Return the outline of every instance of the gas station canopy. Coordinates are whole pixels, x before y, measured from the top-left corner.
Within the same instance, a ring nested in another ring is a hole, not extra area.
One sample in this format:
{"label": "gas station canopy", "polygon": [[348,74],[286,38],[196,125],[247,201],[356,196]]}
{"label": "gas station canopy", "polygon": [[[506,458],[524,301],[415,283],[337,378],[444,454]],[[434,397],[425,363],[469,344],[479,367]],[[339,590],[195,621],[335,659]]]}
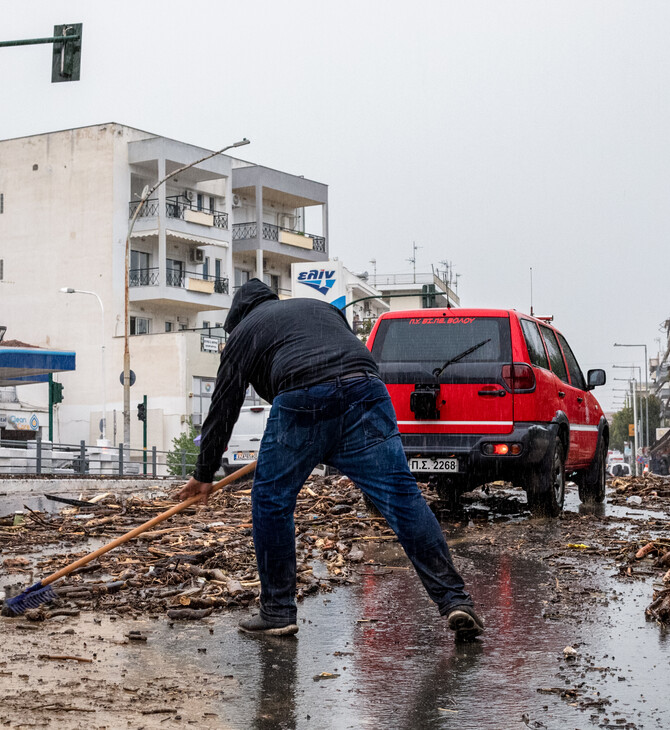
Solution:
{"label": "gas station canopy", "polygon": [[48,350],[29,346],[13,346],[7,342],[1,342],[0,347],[0,387],[48,382],[50,373],[75,370],[75,352],[59,351]]}

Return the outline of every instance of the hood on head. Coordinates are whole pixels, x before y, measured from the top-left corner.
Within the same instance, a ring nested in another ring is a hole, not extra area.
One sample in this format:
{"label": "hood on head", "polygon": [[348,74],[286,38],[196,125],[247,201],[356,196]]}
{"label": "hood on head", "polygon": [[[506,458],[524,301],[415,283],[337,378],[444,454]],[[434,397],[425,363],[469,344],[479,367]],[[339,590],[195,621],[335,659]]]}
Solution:
{"label": "hood on head", "polygon": [[257,278],[253,278],[239,288],[233,298],[232,304],[224,324],[224,329],[229,335],[243,318],[249,314],[252,310],[260,304],[266,301],[279,300],[278,296],[266,285]]}

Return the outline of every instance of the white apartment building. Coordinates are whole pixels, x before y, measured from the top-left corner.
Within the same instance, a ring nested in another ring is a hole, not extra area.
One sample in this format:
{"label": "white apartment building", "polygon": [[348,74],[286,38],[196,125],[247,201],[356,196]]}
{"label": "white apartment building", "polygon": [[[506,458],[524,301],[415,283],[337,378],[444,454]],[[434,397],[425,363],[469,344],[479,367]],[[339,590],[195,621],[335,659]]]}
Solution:
{"label": "white apartment building", "polygon": [[430,307],[460,307],[460,299],[457,293],[452,289],[446,272],[435,269],[431,272],[413,273],[406,272],[395,274],[375,274],[367,276],[367,282],[381,292],[391,311],[397,311]]}
{"label": "white apartment building", "polygon": [[[150,187],[167,174],[208,154],[207,150],[119,124],[112,123],[0,141],[0,317],[10,336],[38,346],[77,352],[77,371],[54,376],[64,385],[63,402],[55,407],[54,440],[62,443],[95,442],[99,437],[104,403],[107,439],[116,444],[123,440],[123,385],[125,243],[130,219],[146,186]],[[291,263],[328,260],[328,186],[220,154],[179,174],[160,186],[138,216],[131,235],[129,279],[130,361],[135,380],[131,390],[131,448],[141,448],[143,423],[136,418],[136,405],[148,396],[148,443],[167,451],[190,417],[198,424],[209,406],[224,334],[222,327],[235,287],[256,275],[283,296],[291,295]]]}

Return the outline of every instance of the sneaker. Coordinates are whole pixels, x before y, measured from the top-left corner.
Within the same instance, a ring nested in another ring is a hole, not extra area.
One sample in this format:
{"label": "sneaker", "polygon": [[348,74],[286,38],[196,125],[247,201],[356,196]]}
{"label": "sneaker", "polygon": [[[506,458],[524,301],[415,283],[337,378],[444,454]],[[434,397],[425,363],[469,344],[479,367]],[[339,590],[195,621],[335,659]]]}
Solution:
{"label": "sneaker", "polygon": [[451,609],[447,616],[448,627],[455,632],[457,641],[471,641],[484,632],[484,624],[471,606],[465,605],[460,605]]}
{"label": "sneaker", "polygon": [[238,624],[239,630],[246,633],[261,635],[287,636],[296,634],[299,630],[297,624],[293,623],[289,623],[281,625],[267,621],[257,614],[250,618],[241,620]]}

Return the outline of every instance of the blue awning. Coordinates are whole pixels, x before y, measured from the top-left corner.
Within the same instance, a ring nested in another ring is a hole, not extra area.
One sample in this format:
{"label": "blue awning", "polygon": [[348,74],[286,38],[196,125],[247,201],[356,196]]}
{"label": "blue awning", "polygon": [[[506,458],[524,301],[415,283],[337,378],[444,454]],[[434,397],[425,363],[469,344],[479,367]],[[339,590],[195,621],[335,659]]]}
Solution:
{"label": "blue awning", "polygon": [[35,383],[47,382],[51,373],[75,370],[75,352],[56,351],[34,348],[6,347],[0,346],[0,386],[11,386]]}

